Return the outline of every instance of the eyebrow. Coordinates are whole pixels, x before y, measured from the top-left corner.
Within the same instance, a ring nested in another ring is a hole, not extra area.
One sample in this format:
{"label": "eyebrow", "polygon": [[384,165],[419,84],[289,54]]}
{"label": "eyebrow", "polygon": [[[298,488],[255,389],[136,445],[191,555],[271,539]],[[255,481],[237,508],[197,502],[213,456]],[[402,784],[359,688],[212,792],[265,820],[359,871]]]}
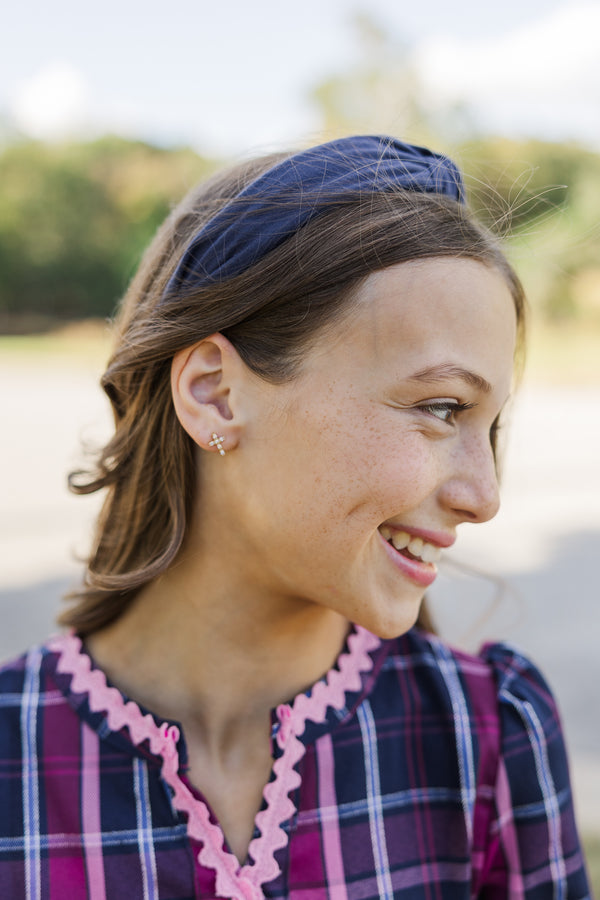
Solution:
{"label": "eyebrow", "polygon": [[452,364],[441,364],[439,365],[426,368],[410,376],[408,380],[423,383],[437,383],[455,379],[459,379],[480,391],[487,394],[492,391],[492,386],[485,378],[473,372]]}

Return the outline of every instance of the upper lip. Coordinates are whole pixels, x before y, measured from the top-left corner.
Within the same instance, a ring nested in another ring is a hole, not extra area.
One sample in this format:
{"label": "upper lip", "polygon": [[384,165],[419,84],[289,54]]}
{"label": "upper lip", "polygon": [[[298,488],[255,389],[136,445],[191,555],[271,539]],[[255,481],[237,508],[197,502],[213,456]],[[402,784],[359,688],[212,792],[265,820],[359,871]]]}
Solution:
{"label": "upper lip", "polygon": [[397,524],[393,524],[389,522],[381,523],[392,530],[397,532],[404,531],[412,537],[417,537],[428,543],[435,545],[441,548],[447,548],[453,545],[456,540],[456,536],[445,532],[436,531]]}

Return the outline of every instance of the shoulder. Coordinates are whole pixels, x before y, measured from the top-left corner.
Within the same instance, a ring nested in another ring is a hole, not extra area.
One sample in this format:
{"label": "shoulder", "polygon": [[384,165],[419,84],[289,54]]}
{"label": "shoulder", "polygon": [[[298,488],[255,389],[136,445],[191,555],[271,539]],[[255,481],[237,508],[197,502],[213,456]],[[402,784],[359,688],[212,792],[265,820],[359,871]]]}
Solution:
{"label": "shoulder", "polygon": [[47,669],[46,660],[52,653],[49,642],[33,646],[23,653],[12,659],[0,663],[0,693],[8,699],[12,695],[20,695],[33,680],[38,684],[47,677]]}
{"label": "shoulder", "polygon": [[384,681],[386,673],[394,672],[395,678],[410,684],[411,694],[420,698],[420,703],[429,703],[454,710],[458,707],[472,715],[486,717],[498,709],[502,692],[510,690],[519,694],[523,692],[528,681],[541,686],[549,693],[542,677],[533,664],[515,650],[504,644],[486,645],[479,654],[471,654],[449,645],[436,635],[415,628],[388,644],[388,652],[382,667],[381,677]]}
{"label": "shoulder", "polygon": [[434,690],[436,686],[442,686],[452,699],[458,692],[463,694],[468,702],[478,705],[482,700],[498,707],[505,706],[520,708],[528,702],[544,718],[556,716],[556,707],[552,693],[544,677],[531,659],[508,643],[487,643],[478,654],[471,654],[450,646],[437,636],[415,628],[391,643],[387,658],[382,668],[388,670],[410,672],[420,691]]}
{"label": "shoulder", "polygon": [[449,646],[438,637],[415,628],[399,638],[386,643],[384,656],[370,700],[375,722],[380,722],[400,740],[405,740],[406,734],[427,735],[427,744],[423,750],[435,761],[435,771],[443,764],[447,784],[459,785],[472,796],[478,785],[485,785],[491,790],[494,783],[500,751],[500,728],[498,684],[494,667],[485,656],[469,654]]}
{"label": "shoulder", "polygon": [[44,643],[30,648],[27,652],[0,665],[0,753],[4,759],[8,749],[6,745],[14,745],[15,740],[21,737],[37,718],[39,712],[56,702],[62,696],[52,676],[53,662],[54,655]]}
{"label": "shoulder", "polygon": [[504,742],[508,749],[520,739],[536,746],[542,739],[546,742],[556,740],[562,748],[562,739],[560,721],[555,699],[545,678],[535,664],[516,648],[506,644],[489,644],[482,649],[482,657],[490,667],[493,674],[498,696],[499,713],[502,720]]}
{"label": "shoulder", "polygon": [[493,778],[499,758],[505,757],[517,777],[519,765],[527,759],[527,778],[533,774],[541,753],[545,754],[561,783],[567,779],[566,758],[559,717],[553,696],[544,677],[534,663],[516,648],[504,643],[487,644],[478,654],[470,654],[449,646],[435,635],[415,629],[391,643],[379,675],[380,689],[390,704],[394,703],[401,707],[401,714],[408,718],[427,717],[432,726],[453,735],[459,746],[473,745],[474,754],[479,755],[488,781]]}
{"label": "shoulder", "polygon": [[567,753],[557,706],[546,680],[535,664],[516,648],[507,644],[489,644],[482,649],[481,658],[491,670],[496,688],[499,731],[499,752],[494,790],[494,807],[489,830],[492,837],[488,871],[490,882],[507,888],[511,883],[526,895],[543,896],[550,890],[565,897],[588,897],[588,888],[574,814]]}
{"label": "shoulder", "polygon": [[40,668],[44,648],[36,646],[15,658],[0,664],[0,714],[16,706],[21,706],[23,695],[27,690],[33,671]]}
{"label": "shoulder", "polygon": [[[446,705],[450,709],[464,788],[477,786],[478,801],[474,810],[475,842],[484,849],[486,877],[502,896],[507,896],[511,885],[523,896],[543,896],[560,885],[566,897],[588,897],[584,868],[574,816],[566,749],[556,702],[545,678],[535,664],[518,649],[506,643],[486,644],[478,655],[470,655],[449,647],[435,636],[415,632],[404,643],[416,665],[426,668],[429,676],[420,678],[421,689],[431,692],[433,683],[440,699],[446,694]],[[471,758],[478,772],[475,781],[469,785],[468,765]]]}
{"label": "shoulder", "polygon": [[517,696],[533,701],[538,704],[554,706],[551,691],[545,678],[533,661],[516,647],[507,643],[492,643],[484,645],[479,656],[492,670],[498,690],[499,698],[504,701],[511,701]]}
{"label": "shoulder", "polygon": [[550,810],[558,823],[561,810],[569,806],[571,802],[570,778],[566,748],[559,714],[554,697],[545,678],[534,664],[516,648],[505,644],[493,644],[483,648],[482,655],[493,671],[497,691],[501,741],[498,781],[499,795],[505,794],[517,819],[521,814],[532,824],[537,815],[546,818]]}

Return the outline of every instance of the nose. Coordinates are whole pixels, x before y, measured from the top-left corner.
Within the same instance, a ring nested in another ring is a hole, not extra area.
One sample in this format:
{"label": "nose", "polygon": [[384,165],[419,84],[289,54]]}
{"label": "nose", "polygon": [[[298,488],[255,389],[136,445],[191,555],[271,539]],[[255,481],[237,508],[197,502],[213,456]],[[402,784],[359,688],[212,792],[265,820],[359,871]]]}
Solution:
{"label": "nose", "polygon": [[452,469],[441,490],[441,499],[447,509],[451,510],[457,520],[478,523],[483,523],[493,518],[499,510],[500,504],[499,486],[496,462],[491,445],[487,440],[480,443],[474,441],[457,449],[453,457]]}

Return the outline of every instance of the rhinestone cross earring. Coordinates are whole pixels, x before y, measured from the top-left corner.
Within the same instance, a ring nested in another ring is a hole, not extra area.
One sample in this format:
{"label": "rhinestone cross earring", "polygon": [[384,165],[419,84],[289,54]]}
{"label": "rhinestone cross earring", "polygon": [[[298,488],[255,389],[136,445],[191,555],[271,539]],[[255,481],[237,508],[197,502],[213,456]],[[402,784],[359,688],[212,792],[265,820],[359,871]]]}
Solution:
{"label": "rhinestone cross earring", "polygon": [[221,456],[224,456],[226,451],[223,448],[222,443],[225,439],[224,436],[218,436],[217,433],[212,433],[212,438],[208,445],[211,447],[215,447]]}

